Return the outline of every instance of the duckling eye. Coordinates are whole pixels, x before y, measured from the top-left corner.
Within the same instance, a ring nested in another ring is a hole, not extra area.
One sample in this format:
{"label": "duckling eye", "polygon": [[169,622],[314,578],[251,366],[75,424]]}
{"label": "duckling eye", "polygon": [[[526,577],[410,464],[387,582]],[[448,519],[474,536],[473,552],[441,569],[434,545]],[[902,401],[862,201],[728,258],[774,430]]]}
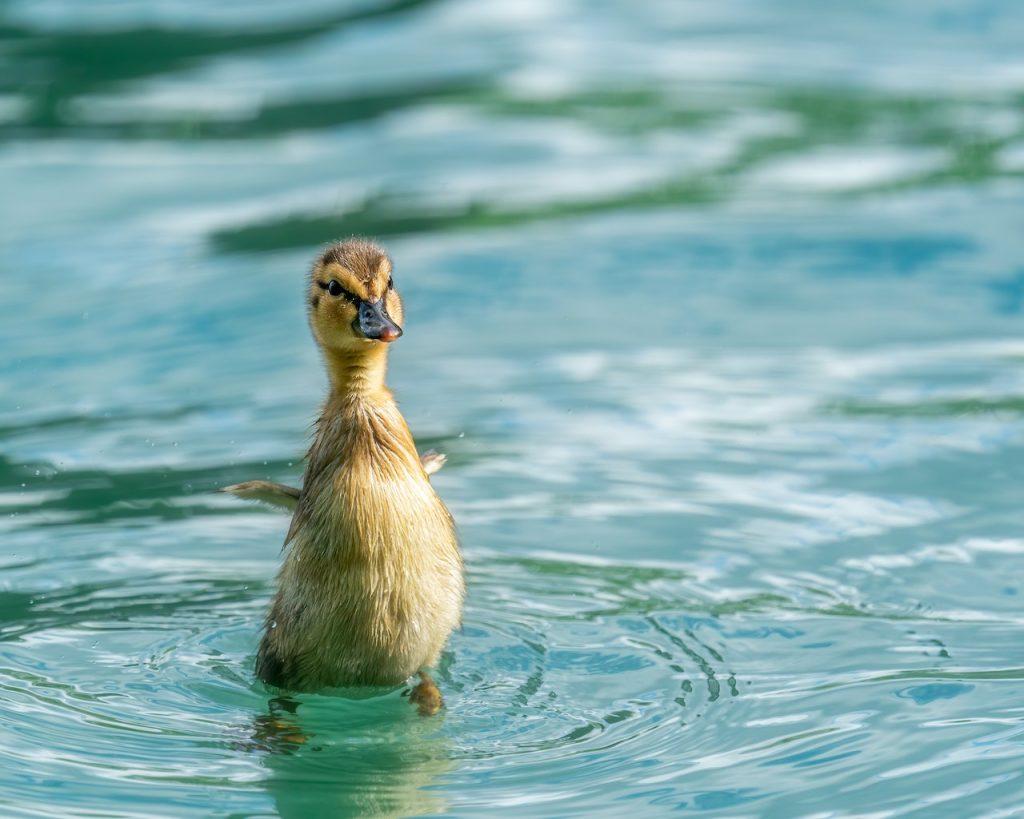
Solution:
{"label": "duckling eye", "polygon": [[340,283],[333,279],[326,283],[322,282],[317,283],[322,289],[327,290],[330,295],[334,297],[343,297],[347,301],[354,304],[358,303],[358,298],[348,291],[344,289]]}
{"label": "duckling eye", "polygon": [[389,278],[387,284],[387,289],[389,290],[393,290],[394,288],[393,278],[389,276]]}

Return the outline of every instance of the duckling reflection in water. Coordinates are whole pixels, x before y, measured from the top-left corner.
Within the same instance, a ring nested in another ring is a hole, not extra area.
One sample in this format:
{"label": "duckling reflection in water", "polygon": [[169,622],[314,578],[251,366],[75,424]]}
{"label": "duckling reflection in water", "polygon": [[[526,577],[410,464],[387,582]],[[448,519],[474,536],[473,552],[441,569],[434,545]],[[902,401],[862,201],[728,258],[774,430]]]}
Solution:
{"label": "duckling reflection in water", "polygon": [[403,305],[392,278],[392,262],[383,249],[368,241],[352,240],[330,246],[313,264],[307,295],[310,325],[326,365],[331,386],[308,454],[302,490],[264,481],[252,481],[224,488],[224,492],[293,510],[276,595],[268,613],[255,671],[264,682],[289,690],[308,691],[330,687],[397,686],[416,673],[421,679],[409,695],[424,715],[436,713],[444,703],[429,673],[453,629],[460,623],[464,590],[463,567],[452,518],[427,478],[444,464],[443,455],[418,456],[411,433],[384,381],[389,345],[402,335]]}
{"label": "duckling reflection in water", "polygon": [[454,765],[450,737],[431,720],[407,720],[395,709],[393,697],[376,697],[361,701],[310,698],[299,711],[297,702],[285,697],[271,700],[267,713],[250,725],[248,738],[234,744],[235,749],[258,753],[267,774],[262,783],[274,801],[275,814],[285,818],[318,816],[359,817],[396,817],[446,814],[449,808],[443,791],[437,786]]}

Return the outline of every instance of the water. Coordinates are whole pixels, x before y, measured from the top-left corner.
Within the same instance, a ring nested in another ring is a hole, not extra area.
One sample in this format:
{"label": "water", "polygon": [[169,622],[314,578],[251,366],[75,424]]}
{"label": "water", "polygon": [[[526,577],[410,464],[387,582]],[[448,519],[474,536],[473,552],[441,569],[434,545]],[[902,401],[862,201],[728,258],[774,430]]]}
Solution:
{"label": "water", "polygon": [[[1024,20],[1017,3],[603,2],[395,1],[337,7],[329,3],[15,2],[0,7],[0,497],[3,532],[0,581],[0,801],[5,815],[648,815],[694,811],[732,815],[1003,815],[1024,808],[1024,651],[1022,647],[1024,271],[1020,202],[1024,186]],[[303,318],[302,277],[318,243],[353,231],[380,236],[392,251],[409,318],[390,377],[421,446],[450,454],[435,483],[458,519],[469,570],[469,606],[438,673],[449,707],[439,719],[420,720],[398,692],[362,701],[306,694],[293,712],[252,677],[254,653],[287,519],[213,493],[217,487],[255,477],[294,482],[324,382]]]}

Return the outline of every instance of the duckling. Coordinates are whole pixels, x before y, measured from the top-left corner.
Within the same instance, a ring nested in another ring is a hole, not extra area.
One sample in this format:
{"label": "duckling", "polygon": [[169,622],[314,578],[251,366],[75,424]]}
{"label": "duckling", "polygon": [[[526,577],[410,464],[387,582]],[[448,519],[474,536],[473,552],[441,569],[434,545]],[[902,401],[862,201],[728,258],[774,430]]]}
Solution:
{"label": "duckling", "polygon": [[429,673],[453,629],[459,625],[465,590],[461,555],[451,515],[427,479],[444,464],[444,456],[429,452],[421,459],[407,425],[384,381],[390,344],[402,336],[403,304],[392,278],[392,260],[382,248],[366,240],[354,239],[329,246],[315,261],[308,282],[308,320],[325,362],[330,385],[309,451],[301,490],[265,481],[251,481],[224,488],[226,492],[293,511],[275,596],[268,612],[256,662],[257,677],[272,685],[291,690],[313,690],[331,687],[398,686],[417,673],[420,679],[409,696],[424,715],[438,712],[444,701]]}

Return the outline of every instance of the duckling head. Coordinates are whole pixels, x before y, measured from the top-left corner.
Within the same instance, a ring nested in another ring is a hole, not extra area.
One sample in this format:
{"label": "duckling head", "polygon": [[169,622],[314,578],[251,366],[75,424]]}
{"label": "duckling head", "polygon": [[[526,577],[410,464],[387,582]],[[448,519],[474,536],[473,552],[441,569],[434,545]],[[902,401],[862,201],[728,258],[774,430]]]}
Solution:
{"label": "duckling head", "polygon": [[352,239],[329,246],[315,261],[310,276],[308,296],[310,325],[316,341],[326,352],[353,353],[393,342],[402,335],[403,305],[392,278],[392,262],[386,251],[372,242],[361,239]]}

